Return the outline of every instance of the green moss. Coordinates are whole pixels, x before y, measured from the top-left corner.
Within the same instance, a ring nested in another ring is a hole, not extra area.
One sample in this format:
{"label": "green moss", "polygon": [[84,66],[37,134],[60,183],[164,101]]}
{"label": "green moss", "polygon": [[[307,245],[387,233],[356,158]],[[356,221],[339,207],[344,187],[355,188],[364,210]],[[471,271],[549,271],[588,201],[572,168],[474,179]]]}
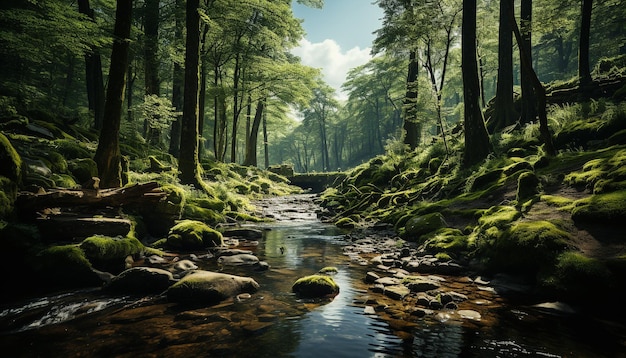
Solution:
{"label": "green moss", "polygon": [[482,214],[478,221],[480,225],[486,228],[490,227],[494,227],[503,228],[521,217],[521,212],[516,208],[512,206],[494,206],[489,209]]}
{"label": "green moss", "polygon": [[575,207],[572,211],[572,217],[575,222],[580,223],[605,223],[622,225],[626,220],[626,190],[619,191],[605,194],[592,195],[591,197],[579,200],[575,202]]}
{"label": "green moss", "polygon": [[161,186],[161,190],[166,193],[166,197],[160,201],[157,205],[155,210],[159,213],[180,217],[184,206],[186,202],[187,195],[185,191],[179,186],[171,184],[166,184]]}
{"label": "green moss", "polygon": [[554,271],[550,275],[546,275],[542,280],[542,284],[548,288],[567,296],[569,300],[576,301],[586,301],[590,299],[599,300],[605,299],[597,296],[597,292],[605,291],[611,287],[613,279],[611,271],[604,262],[597,259],[588,257],[579,252],[567,251],[558,256]]}
{"label": "green moss", "polygon": [[437,253],[444,253],[447,255],[460,255],[468,250],[468,236],[463,234],[459,229],[443,228],[428,236],[425,241],[423,246],[428,252]]}
{"label": "green moss", "polygon": [[2,133],[0,133],[0,175],[8,178],[15,182],[19,183],[21,179],[21,167],[22,163],[21,158],[7,137]]}
{"label": "green moss", "polygon": [[565,209],[565,210],[573,208],[574,200],[560,196],[552,195],[541,195],[539,200],[546,202],[546,204],[559,208]]}
{"label": "green moss", "polygon": [[331,295],[335,295],[339,293],[339,287],[332,277],[325,275],[309,275],[311,276],[306,276],[299,279],[292,285],[292,292],[303,298],[313,298]]}
{"label": "green moss", "polygon": [[81,242],[80,247],[84,252],[87,258],[91,261],[101,261],[106,262],[118,260],[121,262],[128,256],[137,256],[143,252],[144,247],[138,239],[134,238],[114,238],[100,235],[97,235],[86,238]]}
{"label": "green moss", "polygon": [[335,225],[340,228],[345,228],[349,229],[351,228],[355,228],[357,224],[352,218],[348,217],[344,217],[335,222]]}
{"label": "green moss", "polygon": [[97,165],[93,159],[87,158],[81,159],[76,159],[68,161],[68,167],[73,176],[76,178],[77,182],[82,183],[86,182],[92,178],[98,176],[98,170]]}
{"label": "green moss", "polygon": [[59,174],[53,173],[50,179],[54,181],[54,186],[62,188],[76,188],[79,186],[76,182],[72,176],[65,174]]}
{"label": "green moss", "polygon": [[73,287],[98,286],[102,283],[98,276],[93,272],[91,263],[86,257],[84,252],[76,245],[65,245],[63,246],[52,246],[40,252],[35,264],[35,271],[41,278],[38,284],[55,289]]}
{"label": "green moss", "polygon": [[406,223],[402,237],[407,240],[421,242],[420,236],[427,234],[447,226],[445,219],[442,214],[438,212],[410,218]]}
{"label": "green moss", "polygon": [[512,272],[534,276],[540,271],[552,266],[557,256],[568,248],[571,239],[571,235],[548,221],[533,221],[531,222],[520,222],[503,231],[486,232],[485,239],[480,243],[482,254],[487,258],[489,267],[496,272]]}
{"label": "green moss", "polygon": [[183,220],[170,229],[167,239],[167,245],[169,248],[183,250],[195,250],[210,247],[223,246],[223,238],[221,233],[211,228],[202,222],[193,220]]}
{"label": "green moss", "polygon": [[14,204],[17,198],[18,188],[17,183],[4,176],[0,176],[0,218],[6,218],[13,212]]}
{"label": "green moss", "polygon": [[518,205],[532,198],[539,193],[539,180],[537,176],[532,172],[524,172],[520,174],[518,180],[518,184],[516,198]]}
{"label": "green moss", "polygon": [[325,267],[318,271],[319,274],[324,274],[328,275],[330,274],[334,274],[338,273],[338,271],[337,267],[331,266],[327,266],[329,267]]}
{"label": "green moss", "polygon": [[50,169],[55,173],[67,173],[68,169],[68,164],[66,160],[62,155],[57,152],[53,151],[52,151],[48,153],[47,160],[49,161],[50,165]]}
{"label": "green moss", "polygon": [[54,140],[53,144],[61,155],[65,158],[70,160],[74,159],[91,158],[92,156],[92,151],[86,146],[83,143],[76,140],[65,139]]}

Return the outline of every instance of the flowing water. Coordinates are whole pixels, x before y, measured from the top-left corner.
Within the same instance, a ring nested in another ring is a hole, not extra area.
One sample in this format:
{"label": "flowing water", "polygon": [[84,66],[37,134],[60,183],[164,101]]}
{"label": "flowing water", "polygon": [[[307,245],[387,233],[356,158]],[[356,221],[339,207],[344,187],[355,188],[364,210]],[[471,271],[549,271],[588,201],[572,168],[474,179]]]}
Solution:
{"label": "flowing water", "polygon": [[[175,357],[179,356],[224,357],[560,357],[626,357],[623,325],[604,322],[573,314],[551,314],[532,307],[508,303],[490,290],[466,292],[473,309],[481,313],[481,319],[463,319],[454,312],[443,311],[421,318],[402,320],[384,310],[385,301],[370,291],[363,281],[367,271],[373,269],[343,254],[348,243],[340,229],[317,221],[308,196],[272,200],[265,208],[278,221],[253,226],[264,230],[263,238],[256,242],[247,242],[244,247],[271,265],[271,270],[260,272],[244,267],[219,267],[214,259],[198,263],[200,268],[253,277],[262,287],[249,298],[229,300],[213,307],[185,309],[158,297],[106,296],[96,289],[62,293],[17,303],[0,309],[0,356],[11,357]],[[297,278],[314,273],[326,266],[337,266],[338,272],[334,277],[340,287],[340,293],[333,300],[301,301],[291,293],[291,286]],[[461,290],[467,286],[460,278],[446,277],[449,286]]]}

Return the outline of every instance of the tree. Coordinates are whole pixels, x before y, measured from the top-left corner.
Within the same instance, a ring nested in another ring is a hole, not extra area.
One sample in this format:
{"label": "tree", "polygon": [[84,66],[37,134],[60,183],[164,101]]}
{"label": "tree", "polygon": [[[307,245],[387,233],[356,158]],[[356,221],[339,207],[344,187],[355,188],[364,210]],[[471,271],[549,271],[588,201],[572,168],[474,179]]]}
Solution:
{"label": "tree", "polygon": [[510,22],[508,20],[509,9],[513,9],[513,0],[501,0],[500,3],[498,43],[498,70],[496,96],[492,117],[488,119],[488,125],[491,131],[495,132],[513,124],[518,120],[518,115],[515,110],[514,106],[513,87],[513,36]]}
{"label": "tree", "polygon": [[579,44],[578,67],[578,74],[581,91],[584,98],[585,87],[589,86],[592,82],[590,70],[590,61],[589,56],[591,20],[593,5],[593,0],[582,0],[581,7],[581,22]]}
{"label": "tree", "polygon": [[[160,96],[160,90],[159,65],[158,57],[159,41],[159,0],[145,0],[144,5],[143,23],[144,27],[144,70],[145,92],[145,96],[155,95]],[[157,140],[159,136],[160,130],[150,127],[148,121],[144,120],[144,137],[149,142],[154,144]]]}
{"label": "tree", "polygon": [[119,144],[119,133],[126,81],[126,71],[128,64],[131,24],[132,20],[132,0],[117,0],[114,33],[114,39],[111,57],[107,92],[104,110],[103,126],[100,133],[98,146],[93,160],[97,163],[101,188],[113,188],[122,186],[121,171],[121,156]]}
{"label": "tree", "polygon": [[199,188],[203,187],[200,175],[200,170],[198,154],[198,120],[199,116],[198,107],[199,81],[200,26],[199,0],[187,0],[186,11],[186,40],[185,63],[185,76],[184,89],[183,112],[181,127],[181,139],[179,157],[179,176],[181,183],[194,185]]}
{"label": "tree", "polygon": [[463,166],[467,168],[485,159],[492,150],[491,145],[479,104],[480,90],[478,76],[478,67],[476,55],[476,0],[463,0],[462,23],[462,57],[464,105],[464,122],[465,150],[463,160]]}
{"label": "tree", "polygon": [[[181,116],[183,107],[184,70],[181,64],[181,61],[176,58],[174,61],[172,76],[172,104],[179,113],[180,113],[172,123],[170,133],[170,143],[168,152],[177,158],[179,154],[181,131],[181,124],[182,120]],[[175,0],[174,17],[175,15],[175,24],[174,37],[176,42],[183,42],[183,34],[182,29],[184,25],[184,15],[183,0]]]}
{"label": "tree", "polygon": [[[534,121],[537,116],[536,101],[536,96],[534,92],[532,80],[532,74],[530,74],[527,67],[522,65],[520,70],[521,86],[521,90],[522,94],[521,99],[521,108],[520,119],[521,123],[528,123]],[[526,57],[532,67],[532,16],[533,0],[521,0],[521,27],[520,31],[523,44],[520,48],[521,57]],[[520,57],[520,64],[525,60]]]}

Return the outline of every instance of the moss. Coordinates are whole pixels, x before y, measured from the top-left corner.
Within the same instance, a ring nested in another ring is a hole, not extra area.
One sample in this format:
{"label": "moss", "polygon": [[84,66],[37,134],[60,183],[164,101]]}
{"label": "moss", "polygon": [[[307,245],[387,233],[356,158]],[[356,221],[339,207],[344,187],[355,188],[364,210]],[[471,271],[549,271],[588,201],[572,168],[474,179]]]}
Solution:
{"label": "moss", "polygon": [[512,206],[495,206],[490,208],[482,214],[478,221],[480,225],[487,228],[490,227],[494,227],[503,228],[514,221],[520,218],[522,214],[518,209]]}
{"label": "moss", "polygon": [[421,241],[420,236],[437,230],[447,226],[445,219],[442,214],[438,212],[410,218],[406,223],[403,235],[403,239],[414,241]]}
{"label": "moss", "polygon": [[76,188],[79,186],[76,182],[72,176],[65,174],[59,174],[53,173],[50,179],[54,181],[54,186],[62,188]]}
{"label": "moss", "polygon": [[81,159],[76,159],[68,161],[68,167],[73,176],[76,178],[77,182],[82,183],[89,181],[93,177],[98,177],[98,170],[97,165],[93,159],[87,158]]}
{"label": "moss", "polygon": [[7,137],[2,133],[0,133],[0,175],[8,178],[15,182],[19,183],[21,179],[21,167],[22,163],[21,158]]}
{"label": "moss", "polygon": [[328,296],[333,296],[339,293],[339,287],[332,277],[325,275],[309,275],[311,276],[306,276],[299,279],[292,285],[292,292],[296,293],[299,297],[306,298],[314,298]]}
{"label": "moss", "polygon": [[572,219],[578,223],[602,223],[623,225],[626,220],[626,190],[622,190],[616,192],[593,195],[591,197],[579,200],[575,202],[575,206],[572,212]]}
{"label": "moss", "polygon": [[339,273],[337,267],[331,266],[327,266],[329,267],[325,267],[318,271],[319,274],[325,274],[327,275]]}
{"label": "moss", "polygon": [[0,218],[6,218],[12,213],[16,199],[17,199],[18,187],[17,183],[3,176],[0,176]]}
{"label": "moss", "polygon": [[539,185],[539,178],[532,172],[522,172],[518,178],[517,190],[516,199],[519,205],[520,204],[532,198],[538,194],[540,190]]}
{"label": "moss", "polygon": [[560,196],[550,195],[541,195],[540,200],[551,206],[559,208],[565,211],[572,211],[574,204],[574,200]]}
{"label": "moss", "polygon": [[65,158],[70,160],[74,159],[87,158],[92,158],[92,151],[87,147],[83,143],[76,140],[66,139],[61,139],[59,140],[55,140],[53,143],[59,153]]}
{"label": "moss", "polygon": [[80,248],[84,251],[87,258],[92,261],[111,261],[118,260],[123,261],[128,255],[137,256],[143,252],[143,244],[135,238],[115,238],[99,235],[94,235],[83,240],[80,245]]}
{"label": "moss", "polygon": [[52,246],[40,252],[37,259],[35,269],[42,280],[38,283],[44,286],[57,289],[62,288],[76,287],[97,286],[101,285],[101,280],[93,271],[92,265],[86,257],[84,252],[76,245],[65,245],[63,246]]}
{"label": "moss", "polygon": [[186,202],[187,195],[185,191],[180,187],[172,184],[166,184],[161,186],[161,190],[166,193],[166,197],[164,199],[160,200],[155,209],[159,213],[170,215],[178,217],[182,214],[183,208]]}
{"label": "moss", "polygon": [[68,169],[68,164],[65,158],[59,153],[54,151],[50,151],[46,159],[49,161],[50,165],[50,169],[55,173],[67,173]]}
{"label": "moss", "polygon": [[488,265],[494,272],[512,272],[534,276],[539,272],[552,266],[557,256],[568,248],[571,239],[571,235],[548,221],[533,221],[531,222],[520,222],[503,231],[485,232],[485,238],[481,244],[481,249],[488,261]]}
{"label": "moss", "polygon": [[226,216],[232,219],[237,221],[254,222],[264,222],[268,220],[249,214],[244,212],[234,211],[226,211]]}
{"label": "moss", "polygon": [[226,222],[226,216],[221,213],[211,209],[201,207],[192,203],[187,203],[183,209],[182,217],[190,219],[195,220],[206,222],[214,225],[220,223]]}
{"label": "moss", "polygon": [[202,222],[193,220],[183,220],[170,229],[167,239],[167,246],[172,249],[189,250],[195,250],[210,247],[223,246],[223,238],[221,233],[211,228]]}
{"label": "moss", "polygon": [[598,292],[604,291],[611,286],[613,280],[612,273],[604,262],[594,258],[587,257],[581,253],[572,251],[567,251],[558,256],[556,265],[553,272],[542,279],[542,284],[550,289],[567,296],[569,300],[576,301],[581,301],[591,299],[600,299],[597,295]]}
{"label": "moss", "polygon": [[460,255],[468,250],[468,236],[463,234],[459,229],[443,228],[428,236],[424,243],[424,249],[435,254],[440,253],[444,253],[447,255]]}
{"label": "moss", "polygon": [[335,222],[335,225],[340,228],[345,228],[349,229],[351,228],[355,228],[357,224],[352,218],[348,217],[344,217]]}

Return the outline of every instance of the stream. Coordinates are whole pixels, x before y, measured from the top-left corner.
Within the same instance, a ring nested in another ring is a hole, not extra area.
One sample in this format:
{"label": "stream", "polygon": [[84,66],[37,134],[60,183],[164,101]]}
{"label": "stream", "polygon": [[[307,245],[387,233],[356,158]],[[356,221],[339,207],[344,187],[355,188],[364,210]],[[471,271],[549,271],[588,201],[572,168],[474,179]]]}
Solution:
{"label": "stream", "polygon": [[[345,253],[345,248],[351,244],[344,231],[318,220],[315,213],[314,195],[305,194],[289,197],[268,199],[258,204],[265,215],[275,218],[275,222],[244,226],[263,230],[263,239],[239,243],[242,248],[251,251],[272,267],[266,271],[256,271],[249,267],[220,267],[215,260],[196,262],[200,268],[253,277],[262,287],[249,297],[228,300],[212,307],[185,309],[158,297],[107,296],[97,289],[65,292],[18,302],[0,307],[0,355],[6,357],[165,357],[190,356],[213,357],[553,357],[626,357],[626,339],[624,326],[565,311],[545,310],[540,307],[509,302],[494,291],[470,282],[464,277],[442,276],[446,287],[468,297],[458,307],[480,313],[480,317],[465,317],[454,311],[443,310],[421,317],[412,317],[402,313],[402,302],[396,302],[373,292],[363,279],[372,266]],[[314,301],[300,300],[291,293],[291,287],[297,278],[315,273],[330,265],[339,270],[333,277],[340,287],[340,293],[332,300]]]}

